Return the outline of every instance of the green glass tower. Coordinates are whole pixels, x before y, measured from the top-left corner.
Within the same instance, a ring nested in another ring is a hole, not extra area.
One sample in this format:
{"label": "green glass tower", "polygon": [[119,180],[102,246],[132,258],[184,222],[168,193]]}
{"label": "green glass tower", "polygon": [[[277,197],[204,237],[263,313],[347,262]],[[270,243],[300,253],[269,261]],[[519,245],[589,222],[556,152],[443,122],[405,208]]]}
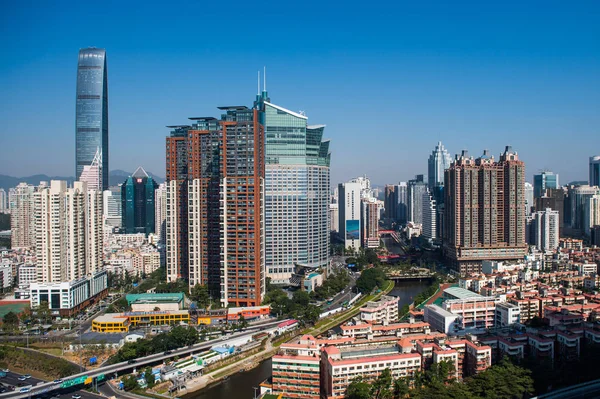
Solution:
{"label": "green glass tower", "polygon": [[155,191],[158,186],[152,177],[149,176],[141,166],[121,185],[122,217],[122,226],[123,232],[127,234],[142,233],[147,235],[155,233]]}

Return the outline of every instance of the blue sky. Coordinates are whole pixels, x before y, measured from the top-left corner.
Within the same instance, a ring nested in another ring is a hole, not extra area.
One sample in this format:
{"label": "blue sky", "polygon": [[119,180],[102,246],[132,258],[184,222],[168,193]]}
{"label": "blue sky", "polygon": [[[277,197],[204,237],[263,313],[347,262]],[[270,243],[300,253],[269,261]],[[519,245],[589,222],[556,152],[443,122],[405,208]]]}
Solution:
{"label": "blue sky", "polygon": [[600,154],[600,7],[599,1],[489,2],[343,2],[171,2],[51,2],[20,1],[3,4],[0,19],[0,174],[19,176],[34,174],[73,175],[76,62],[79,48],[94,46],[107,49],[109,86],[110,168],[132,171],[139,165],[164,177],[164,138],[168,133],[165,125],[187,123],[187,116],[219,116],[217,105],[251,104],[256,90],[256,72],[267,65],[267,87],[273,102],[295,111],[304,110],[313,124],[326,124],[326,136],[332,140],[332,184],[366,173],[376,185],[395,182],[426,172],[427,156],[440,139],[453,154],[464,148],[477,155],[487,148],[497,155],[509,143],[527,164],[527,178],[544,168],[560,173],[562,182],[587,179],[588,156]]}

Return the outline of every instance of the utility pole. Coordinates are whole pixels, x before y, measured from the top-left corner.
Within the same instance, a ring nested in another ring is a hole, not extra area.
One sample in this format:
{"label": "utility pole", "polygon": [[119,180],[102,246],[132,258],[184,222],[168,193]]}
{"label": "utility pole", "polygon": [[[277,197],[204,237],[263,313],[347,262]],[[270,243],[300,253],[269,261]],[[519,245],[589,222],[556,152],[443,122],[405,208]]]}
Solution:
{"label": "utility pole", "polygon": [[258,387],[253,387],[254,391],[254,399],[257,399],[257,393]]}

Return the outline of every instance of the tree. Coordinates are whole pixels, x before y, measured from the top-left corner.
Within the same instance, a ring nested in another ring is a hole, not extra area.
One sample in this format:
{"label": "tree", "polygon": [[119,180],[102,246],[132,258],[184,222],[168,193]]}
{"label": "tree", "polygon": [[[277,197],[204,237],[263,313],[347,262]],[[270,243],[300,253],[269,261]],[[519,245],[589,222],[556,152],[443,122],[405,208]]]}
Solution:
{"label": "tree", "polygon": [[197,308],[207,308],[210,303],[210,297],[207,285],[195,284],[192,288],[189,296],[192,301],[196,302]]}
{"label": "tree", "polygon": [[392,394],[390,387],[392,384],[392,378],[390,368],[385,368],[372,385],[371,397],[375,399],[386,399],[391,398]]}
{"label": "tree", "polygon": [[371,388],[368,383],[363,381],[361,377],[357,377],[350,383],[347,389],[346,396],[347,399],[371,399]]}
{"label": "tree", "polygon": [[295,292],[294,292],[292,300],[298,306],[304,307],[308,305],[310,301],[310,297],[308,293],[305,291],[299,290]]}
{"label": "tree", "polygon": [[3,329],[7,330],[11,330],[16,328],[19,324],[19,318],[17,314],[11,311],[4,316],[2,320],[3,322]]}
{"label": "tree", "polygon": [[238,321],[238,326],[239,330],[241,330],[245,329],[248,325],[248,323],[244,316],[241,314]]}
{"label": "tree", "polygon": [[369,293],[376,287],[382,288],[386,281],[387,277],[384,271],[379,267],[367,269],[362,272],[360,277],[356,280],[356,287],[364,294]]}
{"label": "tree", "polygon": [[394,381],[393,387],[394,393],[394,397],[400,399],[404,398],[409,394],[410,390],[409,381],[405,378],[399,378]]}
{"label": "tree", "polygon": [[302,309],[303,310],[300,316],[300,320],[305,324],[315,324],[320,318],[321,310],[318,306],[314,305],[309,305]]}
{"label": "tree", "polygon": [[149,366],[145,371],[144,375],[144,379],[145,379],[147,384],[149,388],[152,388],[154,385],[155,379],[153,373],[152,375],[152,370]]}
{"label": "tree", "polygon": [[130,391],[135,389],[138,388],[137,377],[134,375],[129,375],[122,379],[123,386],[125,391]]}
{"label": "tree", "polygon": [[52,318],[51,313],[48,302],[46,301],[41,301],[36,311],[37,317],[40,323],[43,324],[47,324]]}
{"label": "tree", "polygon": [[469,391],[476,397],[485,399],[506,398],[520,398],[527,394],[532,394],[534,391],[533,380],[531,377],[531,371],[515,365],[510,362],[506,357],[500,363],[489,368],[483,372],[475,375],[465,380],[465,383]]}

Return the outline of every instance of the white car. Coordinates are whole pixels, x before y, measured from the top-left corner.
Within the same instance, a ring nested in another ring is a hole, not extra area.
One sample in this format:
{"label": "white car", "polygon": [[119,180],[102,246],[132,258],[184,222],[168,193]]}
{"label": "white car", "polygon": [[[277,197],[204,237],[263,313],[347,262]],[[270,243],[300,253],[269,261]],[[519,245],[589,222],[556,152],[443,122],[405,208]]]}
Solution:
{"label": "white car", "polygon": [[75,399],[81,399],[82,397],[82,396],[78,394],[75,394],[70,398]]}

